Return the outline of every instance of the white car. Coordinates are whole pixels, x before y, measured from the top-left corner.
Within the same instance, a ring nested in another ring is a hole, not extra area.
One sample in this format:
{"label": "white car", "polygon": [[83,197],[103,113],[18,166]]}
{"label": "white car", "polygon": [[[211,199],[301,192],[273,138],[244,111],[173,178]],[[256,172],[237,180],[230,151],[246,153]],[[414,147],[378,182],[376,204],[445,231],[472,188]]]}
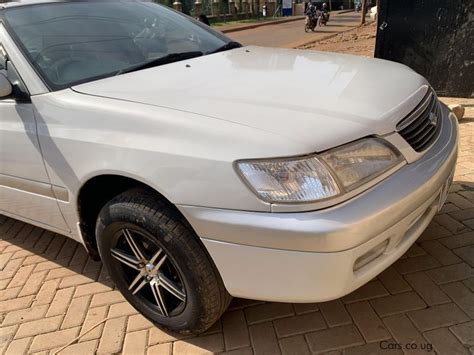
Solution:
{"label": "white car", "polygon": [[456,162],[458,137],[456,119],[439,101],[425,79],[404,65],[360,57],[296,50],[243,47],[189,17],[148,1],[30,1],[0,4],[0,213],[76,239],[105,264],[117,287],[137,310],[162,327],[184,333],[199,333],[209,328],[224,312],[232,296],[283,302],[318,302],[342,297],[369,281],[404,254],[422,232],[445,200]]}

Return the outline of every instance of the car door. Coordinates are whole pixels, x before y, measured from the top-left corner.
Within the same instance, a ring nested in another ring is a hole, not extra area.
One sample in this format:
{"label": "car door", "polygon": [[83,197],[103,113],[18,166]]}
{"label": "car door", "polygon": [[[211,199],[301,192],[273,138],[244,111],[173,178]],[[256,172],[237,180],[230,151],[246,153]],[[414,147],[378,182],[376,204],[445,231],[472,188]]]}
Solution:
{"label": "car door", "polygon": [[68,230],[61,213],[46,171],[37,135],[34,106],[29,98],[28,90],[13,62],[9,57],[0,34],[0,73],[8,78],[13,87],[13,95],[6,97],[0,98],[0,213],[19,218],[42,226],[64,231]]}

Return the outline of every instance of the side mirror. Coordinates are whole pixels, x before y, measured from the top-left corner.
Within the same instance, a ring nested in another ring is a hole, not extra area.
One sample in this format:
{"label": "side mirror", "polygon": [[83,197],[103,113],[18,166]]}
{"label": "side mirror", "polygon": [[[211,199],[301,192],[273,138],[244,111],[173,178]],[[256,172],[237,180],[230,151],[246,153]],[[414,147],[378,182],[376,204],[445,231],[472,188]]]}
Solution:
{"label": "side mirror", "polygon": [[8,79],[2,74],[0,74],[0,98],[3,98],[11,95],[12,93],[12,86]]}

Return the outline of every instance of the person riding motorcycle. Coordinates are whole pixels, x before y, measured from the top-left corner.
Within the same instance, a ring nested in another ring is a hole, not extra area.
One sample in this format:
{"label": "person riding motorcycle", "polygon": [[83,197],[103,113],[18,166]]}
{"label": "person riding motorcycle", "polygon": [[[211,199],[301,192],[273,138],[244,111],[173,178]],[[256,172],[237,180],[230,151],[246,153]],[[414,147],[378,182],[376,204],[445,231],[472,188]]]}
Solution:
{"label": "person riding motorcycle", "polygon": [[305,13],[307,16],[314,17],[316,16],[316,6],[312,3],[310,2],[308,5],[308,6]]}
{"label": "person riding motorcycle", "polygon": [[317,24],[317,19],[318,19],[316,6],[310,2],[309,2],[308,6],[305,12],[306,17],[305,30],[307,33],[309,30],[313,31]]}
{"label": "person riding motorcycle", "polygon": [[323,3],[322,6],[322,8],[319,14],[318,15],[318,23],[320,26],[325,25],[326,25],[329,20],[330,15],[328,5],[327,7],[327,3]]}

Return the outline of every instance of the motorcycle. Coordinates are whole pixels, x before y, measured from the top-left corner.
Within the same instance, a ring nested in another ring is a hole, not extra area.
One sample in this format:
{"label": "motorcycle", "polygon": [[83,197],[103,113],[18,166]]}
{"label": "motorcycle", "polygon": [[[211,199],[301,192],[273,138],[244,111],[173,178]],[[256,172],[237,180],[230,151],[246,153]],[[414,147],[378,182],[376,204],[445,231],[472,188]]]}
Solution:
{"label": "motorcycle", "polygon": [[330,15],[329,12],[320,11],[318,17],[318,25],[321,26],[326,25],[329,20]]}
{"label": "motorcycle", "polygon": [[315,14],[311,12],[307,12],[306,15],[305,28],[305,32],[314,31],[318,23],[318,18]]}

